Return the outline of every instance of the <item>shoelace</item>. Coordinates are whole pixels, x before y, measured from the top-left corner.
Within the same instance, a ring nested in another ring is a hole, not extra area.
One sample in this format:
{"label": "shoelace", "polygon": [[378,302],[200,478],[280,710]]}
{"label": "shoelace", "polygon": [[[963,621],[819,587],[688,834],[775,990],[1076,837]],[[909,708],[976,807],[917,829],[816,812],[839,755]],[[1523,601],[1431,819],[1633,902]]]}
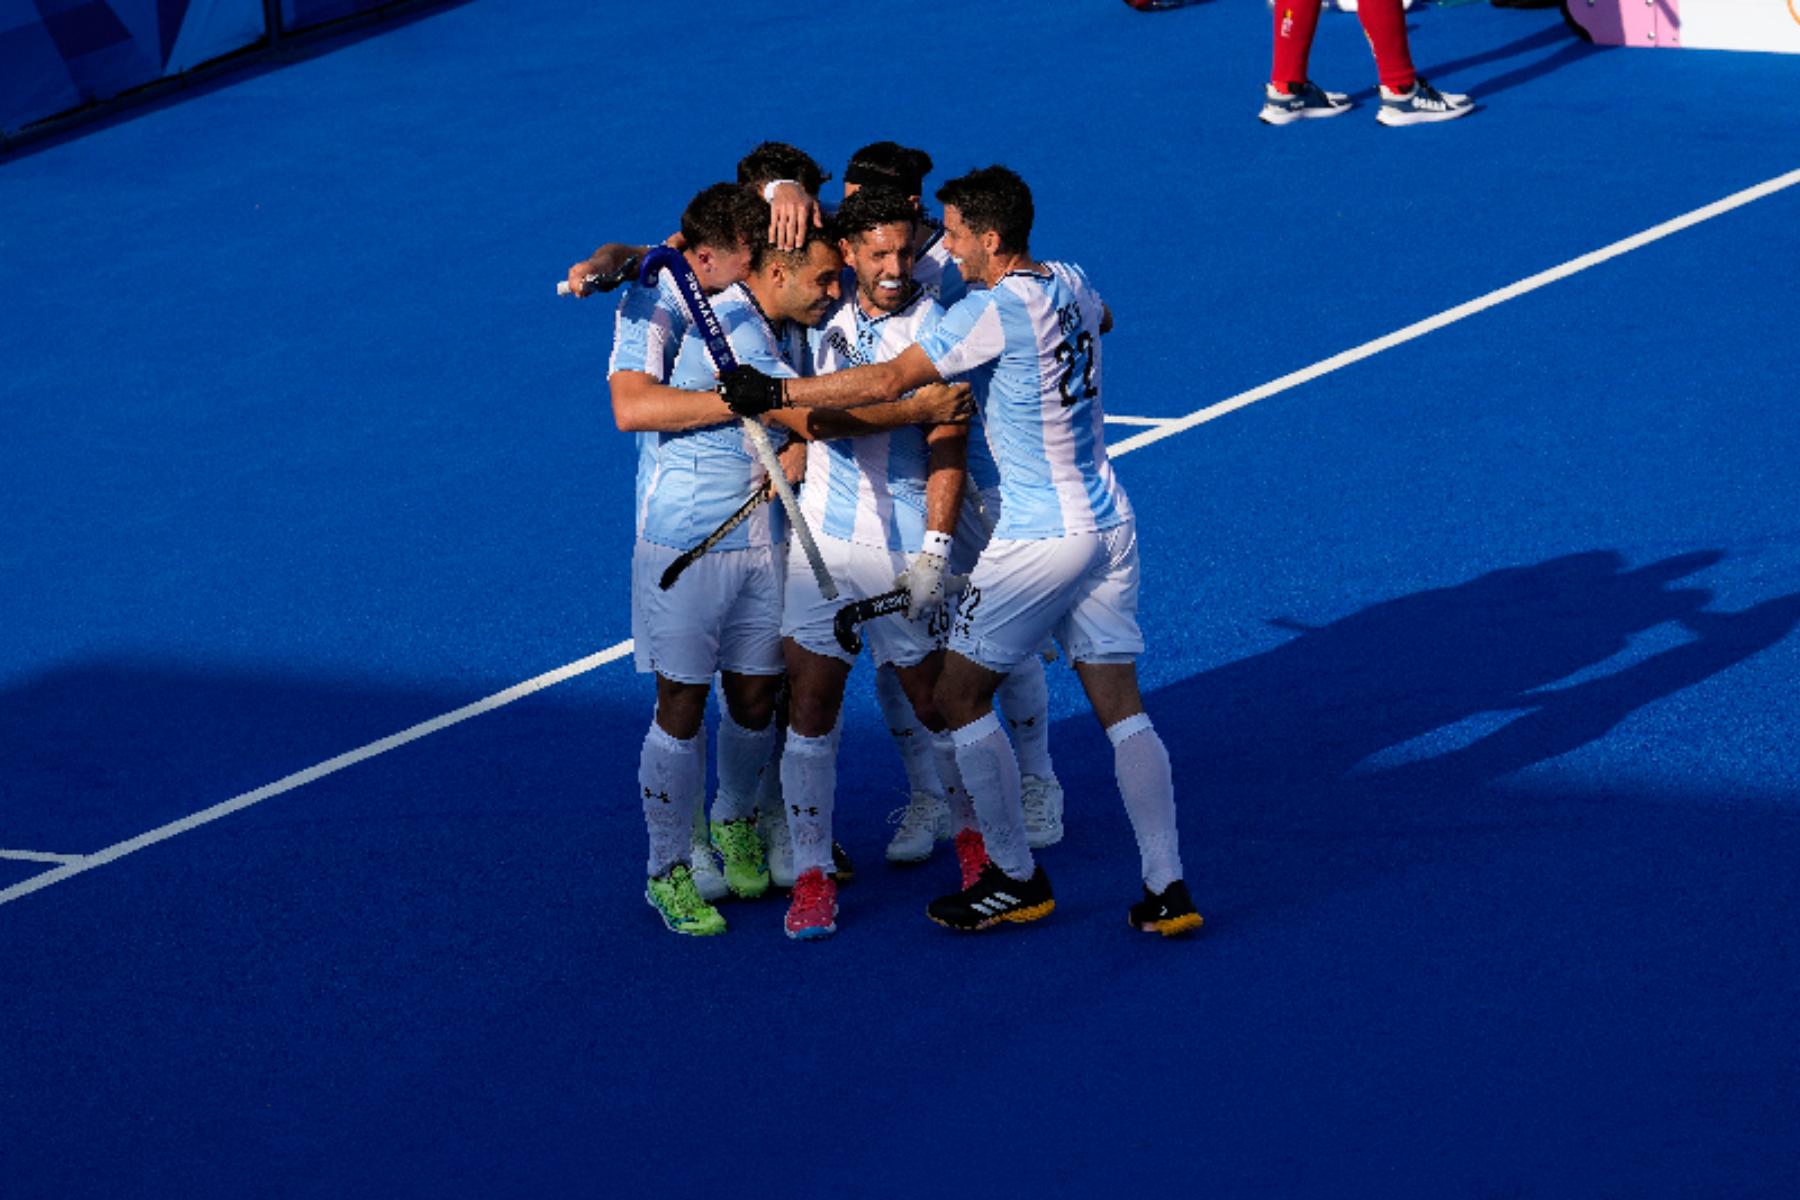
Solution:
{"label": "shoelace", "polygon": [[822,875],[810,872],[796,880],[793,891],[795,906],[802,914],[810,917],[823,916],[828,905],[827,896],[827,882]]}
{"label": "shoelace", "polygon": [[887,816],[888,823],[898,825],[897,834],[916,833],[928,828],[935,828],[936,817],[935,806],[929,802],[910,803],[904,808],[894,810]]}

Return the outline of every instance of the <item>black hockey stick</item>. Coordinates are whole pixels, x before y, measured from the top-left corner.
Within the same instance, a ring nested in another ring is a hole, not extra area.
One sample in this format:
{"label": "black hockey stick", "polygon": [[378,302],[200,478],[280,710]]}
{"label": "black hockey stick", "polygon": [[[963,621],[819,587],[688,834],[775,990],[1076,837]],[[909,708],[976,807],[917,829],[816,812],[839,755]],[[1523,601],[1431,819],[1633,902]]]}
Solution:
{"label": "black hockey stick", "polygon": [[[690,265],[681,253],[665,246],[652,249],[644,258],[639,281],[649,287],[663,269],[668,271],[718,372],[723,372],[738,365],[725,333]],[[836,599],[839,591],[820,555],[820,551],[762,424],[752,418],[740,418],[740,423],[781,500],[796,538],[800,541],[823,597]]]}
{"label": "black hockey stick", "polygon": [[748,518],[773,492],[771,485],[767,481],[737,510],[701,542],[681,555],[670,564],[661,577],[658,585],[661,590],[669,590],[680,575],[685,569],[715,546]]}
{"label": "black hockey stick", "polygon": [[[876,617],[902,611],[906,608],[910,595],[906,588],[897,589],[842,606],[834,617],[833,630],[837,642],[849,654],[859,654],[864,643],[857,626]],[[965,575],[947,577],[944,581],[945,593],[944,603],[949,604],[966,589],[970,578]]]}
{"label": "black hockey stick", "polygon": [[[614,271],[606,274],[592,274],[585,276],[583,281],[598,292],[610,292],[625,283],[637,279],[641,261],[639,255],[633,255]],[[557,283],[557,295],[571,295],[573,291],[566,279]]]}

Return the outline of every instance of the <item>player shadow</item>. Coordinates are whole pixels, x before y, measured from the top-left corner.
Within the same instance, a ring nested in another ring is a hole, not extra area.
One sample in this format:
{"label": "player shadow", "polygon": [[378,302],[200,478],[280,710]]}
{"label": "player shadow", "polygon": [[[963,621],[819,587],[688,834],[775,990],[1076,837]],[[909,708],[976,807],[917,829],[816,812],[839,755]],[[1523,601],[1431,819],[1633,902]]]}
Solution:
{"label": "player shadow", "polygon": [[1491,572],[1460,585],[1398,597],[1317,628],[1278,618],[1272,623],[1299,634],[1281,647],[1160,690],[1149,701],[1151,711],[1181,715],[1158,726],[1189,731],[1170,740],[1178,779],[1197,781],[1244,820],[1265,821],[1271,812],[1354,818],[1369,802],[1435,805],[1601,739],[1633,713],[1743,662],[1785,639],[1800,621],[1800,594],[1783,595],[1738,612],[1714,612],[1710,590],[1676,584],[1722,560],[1720,551],[1694,551],[1631,569],[1617,552],[1594,551]]}
{"label": "player shadow", "polygon": [[[1459,81],[1444,85],[1457,92],[1467,92],[1479,102],[1492,95],[1552,73],[1603,49],[1577,39],[1569,29],[1559,23],[1497,47],[1443,62],[1418,65],[1419,73],[1435,83],[1449,79],[1469,69],[1500,63],[1552,47],[1560,47],[1554,54],[1515,68],[1484,83],[1466,83]],[[1352,100],[1359,103],[1379,100],[1379,88],[1370,87],[1350,93]]]}

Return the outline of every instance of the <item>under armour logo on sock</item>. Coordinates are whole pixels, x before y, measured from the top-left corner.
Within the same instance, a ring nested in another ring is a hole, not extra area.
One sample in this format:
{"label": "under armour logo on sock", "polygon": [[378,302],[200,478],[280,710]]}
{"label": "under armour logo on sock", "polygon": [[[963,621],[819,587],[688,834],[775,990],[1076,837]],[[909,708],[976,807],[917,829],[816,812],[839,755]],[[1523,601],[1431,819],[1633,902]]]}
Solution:
{"label": "under armour logo on sock", "polygon": [[644,799],[656,799],[665,804],[672,802],[669,794],[665,792],[653,792],[647,788],[643,788],[643,795]]}
{"label": "under armour logo on sock", "polygon": [[803,807],[796,805],[792,805],[791,810],[794,815],[818,816],[820,810],[816,807]]}
{"label": "under armour logo on sock", "polygon": [[1009,719],[1009,725],[1013,728],[1028,728],[1033,727],[1036,723],[1036,718],[1028,718],[1023,720],[1013,720]]}

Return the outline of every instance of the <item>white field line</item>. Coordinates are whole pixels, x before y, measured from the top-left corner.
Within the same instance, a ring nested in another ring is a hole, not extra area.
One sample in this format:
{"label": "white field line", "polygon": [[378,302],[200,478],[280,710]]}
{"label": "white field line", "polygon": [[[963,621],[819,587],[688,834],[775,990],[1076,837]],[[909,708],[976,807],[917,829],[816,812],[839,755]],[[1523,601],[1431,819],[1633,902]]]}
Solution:
{"label": "white field line", "polygon": [[1128,416],[1105,414],[1103,418],[1106,423],[1148,426],[1160,426],[1182,418],[1161,418]]}
{"label": "white field line", "polygon": [[[1181,417],[1169,419],[1129,418],[1120,423],[1156,422],[1152,427],[1109,448],[1110,457],[1117,457],[1192,428],[1352,364],[1782,190],[1800,183],[1798,169],[1608,246],[1239,395]],[[457,710],[93,854],[81,856],[43,856],[34,860],[62,862],[57,867],[0,892],[0,905],[301,786],[611,662],[632,652],[632,643],[627,641]],[[30,852],[9,852],[5,857],[32,857]]]}
{"label": "white field line", "polygon": [[626,641],[576,662],[541,675],[442,716],[430,720],[267,785],[95,853],[78,857],[0,892],[0,905],[216,820],[487,712],[616,660],[632,651],[632,642]]}
{"label": "white field line", "polygon": [[0,849],[0,859],[4,859],[65,864],[79,861],[85,856],[28,851]]}
{"label": "white field line", "polygon": [[1190,429],[1320,377],[1592,267],[1799,183],[1800,169],[1751,188],[1519,282],[1503,288],[1261,386],[1126,439],[1108,450],[1113,458]]}

